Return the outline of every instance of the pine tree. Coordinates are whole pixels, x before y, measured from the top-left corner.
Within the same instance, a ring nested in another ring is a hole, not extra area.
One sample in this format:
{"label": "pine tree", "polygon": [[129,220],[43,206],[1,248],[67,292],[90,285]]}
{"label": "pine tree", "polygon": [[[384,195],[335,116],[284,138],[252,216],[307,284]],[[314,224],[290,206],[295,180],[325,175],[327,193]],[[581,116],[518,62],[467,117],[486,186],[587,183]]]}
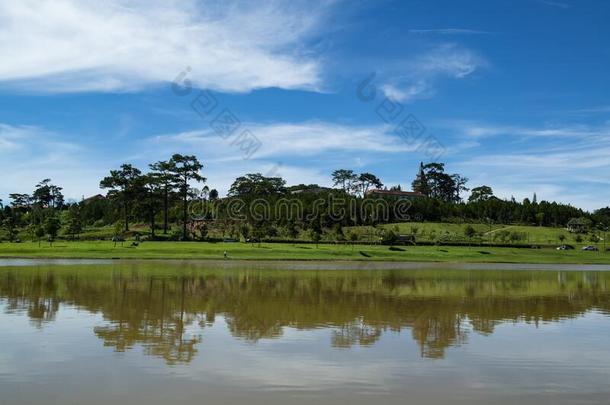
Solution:
{"label": "pine tree", "polygon": [[426,196],[430,196],[430,187],[428,183],[427,177],[424,170],[424,166],[423,162],[420,162],[420,166],[419,171],[415,179],[412,183],[412,190],[416,192],[420,192],[422,194]]}

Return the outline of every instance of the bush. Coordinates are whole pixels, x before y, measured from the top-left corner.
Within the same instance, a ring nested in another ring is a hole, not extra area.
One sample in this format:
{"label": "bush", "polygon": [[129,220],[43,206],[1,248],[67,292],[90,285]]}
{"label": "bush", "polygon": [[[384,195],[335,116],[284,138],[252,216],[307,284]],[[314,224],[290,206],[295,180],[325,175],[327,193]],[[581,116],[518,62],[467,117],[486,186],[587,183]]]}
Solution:
{"label": "bush", "polygon": [[397,243],[399,238],[399,235],[393,230],[391,229],[383,233],[382,239],[382,243],[386,245],[392,245]]}

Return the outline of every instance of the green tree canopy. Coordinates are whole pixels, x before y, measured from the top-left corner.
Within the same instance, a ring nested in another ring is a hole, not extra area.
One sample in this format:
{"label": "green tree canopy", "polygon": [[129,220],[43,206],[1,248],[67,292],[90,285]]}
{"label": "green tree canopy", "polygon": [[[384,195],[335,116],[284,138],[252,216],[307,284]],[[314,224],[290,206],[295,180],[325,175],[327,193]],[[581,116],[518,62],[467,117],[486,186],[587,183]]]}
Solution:
{"label": "green tree canopy", "polygon": [[105,189],[109,189],[108,197],[120,203],[122,207],[124,222],[124,227],[125,231],[129,231],[129,214],[132,203],[137,197],[137,189],[140,181],[141,171],[130,164],[122,164],[119,170],[111,170],[110,175],[101,180],[100,184],[100,188]]}
{"label": "green tree canopy", "polygon": [[242,196],[255,196],[278,195],[282,195],[286,193],[286,181],[280,177],[266,177],[259,173],[251,173],[237,178],[232,184],[229,190],[229,196],[235,197]]}
{"label": "green tree canopy", "polygon": [[353,188],[354,183],[357,181],[358,177],[353,170],[339,169],[332,172],[332,176],[333,186],[340,186],[345,193],[350,192]]}
{"label": "green tree canopy", "polygon": [[199,174],[204,165],[193,155],[188,155],[174,154],[169,162],[171,169],[178,180],[178,189],[181,196],[183,204],[182,211],[182,222],[183,228],[182,237],[184,241],[188,239],[187,227],[188,217],[188,205],[189,185],[191,181],[200,182],[205,183],[206,179]]}
{"label": "green tree canopy", "polygon": [[471,194],[468,200],[469,202],[473,202],[486,201],[493,197],[493,191],[491,187],[485,185],[481,185],[483,186],[476,187],[471,190]]}

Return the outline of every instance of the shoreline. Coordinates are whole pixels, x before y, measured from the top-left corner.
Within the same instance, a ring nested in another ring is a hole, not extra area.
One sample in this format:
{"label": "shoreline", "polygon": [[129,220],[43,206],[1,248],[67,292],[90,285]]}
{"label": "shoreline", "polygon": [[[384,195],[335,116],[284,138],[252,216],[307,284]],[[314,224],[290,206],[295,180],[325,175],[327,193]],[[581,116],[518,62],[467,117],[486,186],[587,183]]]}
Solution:
{"label": "shoreline", "polygon": [[0,268],[45,265],[110,265],[121,262],[138,263],[136,262],[151,263],[157,262],[175,264],[180,263],[199,264],[204,267],[215,266],[228,268],[251,267],[260,267],[271,270],[418,270],[435,269],[458,270],[499,270],[544,271],[610,271],[610,264],[580,264],[558,263],[528,263],[506,262],[467,262],[413,261],[356,260],[294,259],[290,260],[280,259],[234,259],[194,258],[124,258],[117,259],[99,258],[68,258],[52,257],[48,258],[36,257],[0,257]]}
{"label": "shoreline", "polygon": [[136,246],[115,246],[108,242],[70,242],[48,246],[39,246],[33,243],[13,244],[0,244],[0,259],[40,259],[44,260],[63,259],[125,261],[140,260],[147,261],[152,260],[227,261],[255,262],[259,261],[276,262],[340,262],[363,263],[444,263],[456,265],[473,263],[492,264],[547,264],[570,265],[603,265],[610,266],[610,254],[605,252],[590,252],[577,250],[565,251],[558,251],[554,249],[538,249],[506,248],[479,246],[464,247],[446,246],[408,246],[364,245],[360,246],[312,245],[265,243],[258,245],[227,243],[183,242],[146,242]]}

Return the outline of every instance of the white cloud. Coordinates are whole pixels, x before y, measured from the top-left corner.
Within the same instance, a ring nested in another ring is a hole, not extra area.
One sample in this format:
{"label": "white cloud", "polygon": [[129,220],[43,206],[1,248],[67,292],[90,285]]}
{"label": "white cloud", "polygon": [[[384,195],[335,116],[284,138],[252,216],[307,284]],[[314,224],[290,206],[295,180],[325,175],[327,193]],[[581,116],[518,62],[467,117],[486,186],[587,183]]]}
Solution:
{"label": "white cloud", "polygon": [[524,137],[524,138],[537,137],[577,138],[584,139],[594,139],[603,138],[610,139],[610,126],[592,126],[583,124],[561,125],[549,125],[538,127],[533,127],[514,125],[501,125],[491,124],[469,121],[452,121],[441,124],[446,128],[456,129],[463,135],[474,138],[483,138],[501,136]]}
{"label": "white cloud", "polygon": [[480,68],[486,65],[486,61],[476,53],[468,49],[450,44],[446,44],[435,48],[417,57],[413,61],[405,62],[400,71],[385,83],[382,88],[386,96],[397,101],[408,102],[418,98],[426,98],[433,95],[436,82],[445,78],[462,79],[470,75]]}
{"label": "white cloud", "polygon": [[60,162],[64,153],[73,152],[79,148],[77,145],[59,140],[53,133],[35,126],[14,126],[0,123],[0,153],[2,165],[6,167],[10,165],[19,169],[28,166],[34,166],[45,165]]}
{"label": "white cloud", "polygon": [[78,144],[61,140],[59,135],[41,128],[33,126],[13,126],[0,123],[0,172],[4,173],[0,185],[0,197],[6,202],[10,193],[30,193],[38,182],[45,178],[50,178],[64,188],[64,192],[68,197],[76,198],[96,192],[99,179],[106,169],[86,148]]}
{"label": "white cloud", "polygon": [[446,45],[437,48],[423,55],[415,61],[414,69],[420,74],[430,76],[443,75],[456,78],[462,78],[467,76],[474,72],[477,68],[483,64],[483,60],[470,50],[452,45]]}
{"label": "white cloud", "polygon": [[600,105],[602,106],[598,106],[587,108],[578,109],[569,111],[569,113],[580,114],[584,115],[589,114],[599,114],[610,113],[610,105]]}
{"label": "white cloud", "polygon": [[[546,127],[532,127],[470,123],[461,122],[454,125],[467,139],[476,138],[481,145],[477,155],[464,156],[456,165],[460,170],[471,177],[470,186],[487,184],[493,187],[499,197],[508,198],[512,195],[518,198],[529,197],[536,191],[540,199],[570,203],[582,208],[593,210],[605,205],[610,198],[610,179],[607,175],[610,170],[610,128],[603,126],[578,125]],[[520,141],[521,150],[512,146],[510,152],[503,151],[503,147],[496,137],[508,135]]]}
{"label": "white cloud", "polygon": [[0,155],[4,155],[11,151],[13,151],[21,148],[22,145],[21,142],[26,139],[30,137],[32,133],[37,131],[37,128],[25,126],[17,127],[12,126],[4,124],[0,124]]}
{"label": "white cloud", "polygon": [[189,153],[200,157],[204,162],[209,185],[224,193],[236,177],[245,173],[259,172],[268,175],[276,175],[285,178],[289,184],[314,183],[329,185],[329,173],[338,167],[357,167],[359,162],[365,165],[388,156],[398,156],[415,150],[416,145],[408,145],[387,126],[355,126],[316,121],[297,123],[243,123],[243,129],[249,129],[261,142],[261,148],[248,159],[244,159],[244,152],[232,142],[235,138],[223,139],[210,129],[153,136],[133,141],[125,140],[122,147],[122,154],[113,156],[112,160],[108,160],[95,144],[91,144],[85,139],[76,143],[62,141],[60,135],[37,127],[0,125],[0,171],[12,174],[5,177],[0,185],[0,196],[6,200],[9,193],[18,192],[29,193],[37,182],[44,178],[49,177],[62,186],[67,197],[76,199],[97,193],[99,181],[110,169],[124,162],[129,162],[145,170],[148,163],[167,158],[174,153]]}
{"label": "white cloud", "polygon": [[152,161],[157,154],[160,160],[173,153],[189,153],[205,157],[205,172],[211,187],[217,188],[221,193],[225,192],[236,177],[245,173],[259,172],[268,175],[278,175],[286,179],[289,184],[314,183],[322,185],[329,185],[329,173],[338,167],[357,167],[364,157],[369,162],[390,155],[396,155],[415,151],[418,145],[409,145],[392,132],[392,127],[383,125],[373,126],[355,126],[316,121],[296,123],[244,123],[242,129],[249,129],[261,142],[261,148],[248,159],[244,159],[244,153],[232,142],[236,135],[224,140],[210,129],[154,136],[141,142],[138,148],[143,161]]}
{"label": "white cloud", "polygon": [[331,1],[311,2],[291,2],[271,1],[263,4],[234,1],[194,0],[152,0],[148,1],[112,0],[102,2],[94,0],[61,0],[47,1],[23,0],[0,2],[0,83],[20,89],[56,92],[87,91],[120,91],[137,89],[147,85],[171,81],[188,65],[192,68],[190,79],[196,86],[224,91],[242,92],[267,87],[314,89],[320,86],[320,63],[308,54],[303,44],[319,30]]}
{"label": "white cloud", "polygon": [[[314,121],[301,123],[274,123],[268,124],[244,123],[242,129],[247,129],[260,140],[261,146],[251,157],[255,159],[263,159],[276,158],[280,156],[313,156],[328,153],[348,152],[383,153],[394,153],[414,151],[418,145],[409,145],[396,135],[392,133],[392,127],[383,125],[371,126],[353,126]],[[153,138],[157,144],[194,147],[203,150],[213,145],[214,149],[213,159],[219,161],[227,161],[238,160],[243,158],[238,146],[233,143],[237,135],[225,140],[209,129],[198,131],[192,131],[175,134],[160,135]]]}
{"label": "white cloud", "polygon": [[381,88],[386,97],[396,101],[407,102],[417,98],[425,98],[432,95],[433,92],[426,80],[420,80],[411,84],[398,84],[400,83],[391,84],[387,83],[382,85]]}

